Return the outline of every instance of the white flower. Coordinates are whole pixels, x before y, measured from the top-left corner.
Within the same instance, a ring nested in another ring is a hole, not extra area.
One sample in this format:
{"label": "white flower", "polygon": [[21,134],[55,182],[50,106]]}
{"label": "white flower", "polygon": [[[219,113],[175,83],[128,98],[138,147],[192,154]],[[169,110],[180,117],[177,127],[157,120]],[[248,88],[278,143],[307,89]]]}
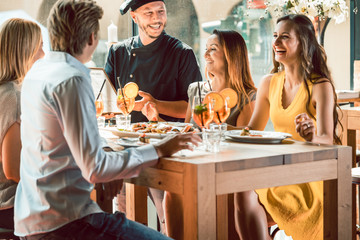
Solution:
{"label": "white flower", "polygon": [[335,23],[340,23],[345,21],[349,14],[347,5],[345,0],[268,0],[266,3],[267,9],[277,17],[287,14],[291,13],[298,14],[302,14],[306,15],[312,19],[316,17],[322,18],[327,17],[335,19]]}
{"label": "white flower", "polygon": [[288,1],[289,0],[273,0],[265,3],[267,7],[267,11],[269,11],[273,13],[276,17],[279,17],[287,13],[283,12],[285,11],[284,7]]}

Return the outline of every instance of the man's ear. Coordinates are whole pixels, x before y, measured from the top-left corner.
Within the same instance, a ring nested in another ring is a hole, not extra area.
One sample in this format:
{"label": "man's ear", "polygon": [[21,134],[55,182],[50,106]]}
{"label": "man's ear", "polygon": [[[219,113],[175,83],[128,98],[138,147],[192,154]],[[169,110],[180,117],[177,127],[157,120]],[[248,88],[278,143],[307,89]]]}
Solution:
{"label": "man's ear", "polygon": [[130,11],[130,15],[133,21],[137,24],[136,17],[136,13],[134,11]]}
{"label": "man's ear", "polygon": [[97,36],[96,36],[95,32],[92,32],[90,36],[89,37],[88,41],[88,45],[90,45],[90,46],[94,44],[95,44],[96,40],[95,42]]}

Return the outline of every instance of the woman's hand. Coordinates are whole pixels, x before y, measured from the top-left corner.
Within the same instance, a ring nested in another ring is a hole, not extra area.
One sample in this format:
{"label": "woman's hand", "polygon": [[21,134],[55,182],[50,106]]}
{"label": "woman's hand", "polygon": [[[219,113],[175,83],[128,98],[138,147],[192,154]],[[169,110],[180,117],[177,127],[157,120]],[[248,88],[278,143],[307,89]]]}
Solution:
{"label": "woman's hand", "polygon": [[159,121],[159,115],[158,111],[154,102],[148,101],[141,110],[142,114],[146,116],[149,121]]}
{"label": "woman's hand", "polygon": [[315,126],[313,121],[306,113],[302,113],[298,115],[297,115],[295,119],[296,132],[298,132],[301,137],[310,142],[313,140],[315,133]]}

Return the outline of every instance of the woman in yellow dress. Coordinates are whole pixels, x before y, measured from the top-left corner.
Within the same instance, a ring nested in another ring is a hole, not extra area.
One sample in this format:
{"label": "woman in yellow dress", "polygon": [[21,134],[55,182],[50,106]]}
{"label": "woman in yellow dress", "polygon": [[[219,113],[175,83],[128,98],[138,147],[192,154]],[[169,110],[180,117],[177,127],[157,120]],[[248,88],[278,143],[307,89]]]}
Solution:
{"label": "woman in yellow dress", "polygon": [[[273,59],[274,67],[270,74],[263,78],[258,89],[256,105],[248,126],[252,129],[263,130],[270,116],[275,131],[290,133],[296,140],[327,144],[341,144],[340,140],[335,131],[338,123],[336,96],[331,75],[326,63],[327,58],[323,48],[316,40],[314,27],[310,19],[303,15],[288,15],[278,19],[273,36]],[[292,236],[294,240],[304,239],[308,240],[323,239],[323,186],[321,181],[301,184],[264,189],[239,193],[235,194],[235,219],[238,233],[241,239],[272,239],[267,230],[269,225],[274,222],[288,235]]]}

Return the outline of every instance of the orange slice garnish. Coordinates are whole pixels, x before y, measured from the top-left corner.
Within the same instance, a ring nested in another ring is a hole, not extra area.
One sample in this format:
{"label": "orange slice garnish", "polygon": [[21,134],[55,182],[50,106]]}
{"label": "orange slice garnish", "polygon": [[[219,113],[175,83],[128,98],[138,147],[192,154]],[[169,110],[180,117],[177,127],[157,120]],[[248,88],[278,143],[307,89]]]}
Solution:
{"label": "orange slice garnish", "polygon": [[215,92],[210,92],[205,95],[203,102],[205,104],[213,103],[213,109],[214,111],[218,111],[224,107],[225,103],[224,99],[219,93]]}
{"label": "orange slice garnish", "polygon": [[128,98],[135,98],[138,94],[139,88],[137,84],[133,82],[130,82],[126,84],[123,89],[124,95]]}
{"label": "orange slice garnish", "polygon": [[231,88],[225,88],[219,92],[222,97],[228,101],[228,106],[229,108],[233,108],[237,104],[238,100],[238,95],[235,90],[234,90]]}

